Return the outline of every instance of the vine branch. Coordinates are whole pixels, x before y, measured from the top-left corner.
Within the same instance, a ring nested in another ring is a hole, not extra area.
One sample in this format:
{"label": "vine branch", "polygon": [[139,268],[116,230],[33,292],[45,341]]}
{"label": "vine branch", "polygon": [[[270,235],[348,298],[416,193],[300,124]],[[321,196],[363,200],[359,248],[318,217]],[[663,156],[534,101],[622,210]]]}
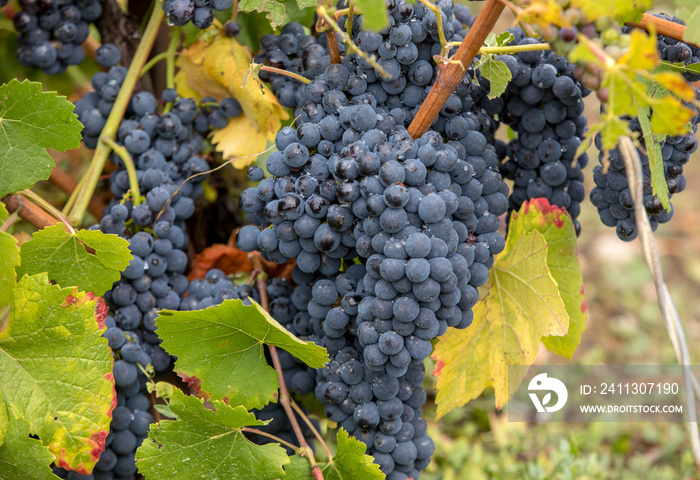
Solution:
{"label": "vine branch", "polygon": [[659,304],[664,320],[665,326],[679,363],[683,367],[687,410],[691,444],[697,470],[700,472],[700,432],[698,428],[696,409],[695,410],[697,382],[690,367],[691,363],[688,347],[683,328],[678,313],[664,279],[657,246],[643,202],[642,168],[638,153],[631,138],[627,136],[620,138],[620,150],[625,163],[628,182],[634,202],[635,220],[644,258],[648,268],[653,277]]}
{"label": "vine branch", "polygon": [[449,96],[459,84],[465,73],[465,66],[470,65],[488,35],[494,27],[505,6],[497,0],[488,0],[453,57],[451,62],[442,66],[435,83],[407,129],[413,138],[420,138],[430,127]]}
{"label": "vine branch", "polygon": [[678,24],[672,21],[661,18],[645,13],[639,23],[629,22],[624,25],[631,27],[643,29],[649,31],[651,27],[659,34],[669,37],[700,49],[700,45],[684,40],[684,37],[686,26]]}
{"label": "vine branch", "polygon": [[[42,229],[46,227],[55,225],[59,222],[43,209],[31,201],[18,195],[9,195],[3,199],[9,213],[17,212],[19,217],[36,227],[38,229]],[[68,224],[65,228],[68,229]]]}
{"label": "vine branch", "polygon": [[[140,77],[140,71],[145,64],[155,41],[164,16],[163,10],[158,4],[158,8],[153,8],[152,13],[116,100],[109,116],[101,133],[101,137],[105,137],[113,140],[125,112],[135,86]],[[80,223],[95,189],[106,161],[112,149],[106,142],[100,141],[96,149],[90,166],[80,187],[73,192],[69,201],[73,205],[69,212],[64,212],[73,225]]]}
{"label": "vine branch", "polygon": [[[324,480],[323,474],[314,457],[313,452],[307,443],[290,403],[290,395],[285,382],[282,367],[275,345],[267,345],[274,367],[277,372],[280,386],[279,402],[283,407],[289,419],[296,437],[300,444],[299,451],[301,456],[305,456],[309,462],[312,468],[312,473],[315,480]],[[267,311],[269,306],[264,274],[259,274],[256,282],[261,302],[261,306]],[[248,255],[249,260],[254,269],[264,273],[264,267],[260,257],[253,255]]]}

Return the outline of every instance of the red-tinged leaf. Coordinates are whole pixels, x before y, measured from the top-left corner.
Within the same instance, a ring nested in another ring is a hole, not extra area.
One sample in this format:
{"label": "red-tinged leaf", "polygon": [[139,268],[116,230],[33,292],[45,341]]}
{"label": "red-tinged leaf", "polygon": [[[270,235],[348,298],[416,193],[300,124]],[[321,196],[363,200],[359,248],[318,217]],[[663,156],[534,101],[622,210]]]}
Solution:
{"label": "red-tinged leaf", "polygon": [[[201,253],[196,255],[192,263],[192,268],[187,278],[191,281],[195,279],[203,279],[207,271],[213,268],[217,268],[223,271],[227,274],[246,273],[252,272],[253,268],[249,260],[249,255],[260,257],[259,252],[246,253],[233,246],[221,244],[216,244],[204,249]],[[270,262],[260,258],[266,273],[273,278],[287,278],[291,280],[291,272],[295,263],[291,261],[281,265]]]}
{"label": "red-tinged leaf", "polygon": [[[437,395],[436,400],[438,418],[480,395],[485,388],[493,385],[496,395],[496,405],[499,409],[506,403],[521,381],[529,365],[533,364],[543,335],[566,335],[569,319],[555,282],[547,264],[547,245],[544,238],[536,229],[521,235],[509,235],[504,251],[498,257],[493,268],[491,284],[487,296],[474,307],[474,322],[469,328],[462,330],[450,329],[437,343],[433,356],[438,363]],[[525,366],[516,373],[512,367]]]}
{"label": "red-tinged leaf", "polygon": [[112,375],[113,357],[96,319],[95,302],[90,296],[49,284],[47,273],[21,277],[15,290],[10,319],[6,329],[0,333],[0,388],[3,392],[4,403],[11,416],[22,417],[31,423],[31,433],[36,434],[54,455],[56,464],[83,474],[90,473],[104,448],[112,411],[116,403],[116,394]]}
{"label": "red-tinged leaf", "polygon": [[520,236],[535,230],[542,234],[547,244],[547,263],[552,276],[556,282],[569,318],[569,330],[565,336],[547,336],[542,339],[548,349],[567,358],[571,358],[579,343],[585,327],[586,318],[585,297],[583,293],[583,279],[577,255],[575,230],[571,218],[564,209],[549,204],[548,199],[538,198],[524,203],[519,212],[513,212],[509,228],[509,235]]}

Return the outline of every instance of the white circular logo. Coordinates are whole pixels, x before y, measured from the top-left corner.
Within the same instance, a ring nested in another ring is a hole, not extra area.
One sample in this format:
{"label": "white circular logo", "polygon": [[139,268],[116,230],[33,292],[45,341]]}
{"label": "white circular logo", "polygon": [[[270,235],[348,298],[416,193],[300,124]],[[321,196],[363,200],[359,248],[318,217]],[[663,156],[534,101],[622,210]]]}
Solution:
{"label": "white circular logo", "polygon": [[[540,392],[544,391],[549,392],[544,395],[541,402],[537,393],[528,393],[536,409],[540,413],[552,413],[558,411],[565,406],[568,396],[568,391],[564,383],[557,379],[552,377],[548,377],[546,373],[536,375],[529,383],[528,390],[531,392],[535,391]],[[552,406],[547,406],[552,400],[552,392],[555,392],[557,396],[557,402]]]}

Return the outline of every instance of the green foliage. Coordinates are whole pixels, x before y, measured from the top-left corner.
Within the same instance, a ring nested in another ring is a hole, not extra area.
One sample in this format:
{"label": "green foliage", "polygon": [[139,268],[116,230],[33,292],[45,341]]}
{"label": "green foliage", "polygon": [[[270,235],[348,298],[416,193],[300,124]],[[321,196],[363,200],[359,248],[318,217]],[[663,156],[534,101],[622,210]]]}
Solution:
{"label": "green foliage", "polygon": [[619,18],[622,22],[633,21],[639,19],[642,13],[653,5],[653,0],[611,0],[606,2],[602,2],[598,0],[571,0],[571,8],[579,8],[589,20],[594,21],[600,18]]}
{"label": "green foliage", "polygon": [[82,126],[73,112],[73,105],[64,97],[57,96],[55,92],[42,92],[42,84],[26,81],[20,82],[15,79],[0,86],[0,128],[3,133],[0,137],[0,198],[9,193],[29,188],[37,182],[48,178],[54,165],[54,161],[46,151],[47,148],[62,151],[79,147]]}
{"label": "green foliage", "polygon": [[[441,337],[434,350],[433,357],[437,362],[434,375],[438,376],[436,402],[438,418],[479,396],[486,388],[492,386],[496,394],[496,405],[499,409],[508,401],[530,365],[534,363],[543,336],[553,335],[562,336],[568,332],[569,318],[558,288],[547,263],[547,244],[544,237],[536,230],[520,235],[509,235],[504,250],[496,260],[491,275],[491,281],[487,296],[474,307],[474,322],[469,328],[462,330],[451,329]],[[508,367],[521,366],[522,371],[513,377],[514,370]]]}
{"label": "green foliage", "polygon": [[383,0],[355,0],[351,3],[356,6],[362,14],[362,24],[363,28],[376,31],[382,30],[384,28],[389,24],[389,20],[387,10]]}
{"label": "green foliage", "polygon": [[650,109],[646,107],[640,109],[638,113],[638,117],[644,140],[650,168],[653,193],[656,195],[666,210],[670,211],[671,207],[669,196],[668,184],[666,182],[659,135],[653,133],[650,120]]}
{"label": "green foliage", "polygon": [[544,344],[549,350],[570,359],[575,352],[585,328],[587,306],[584,293],[583,278],[577,256],[577,241],[573,222],[564,209],[550,205],[546,199],[533,199],[523,204],[519,212],[512,212],[508,235],[516,238],[536,230],[543,236],[547,244],[547,264],[557,286],[569,318],[569,328],[566,336],[547,336],[542,339]]}
{"label": "green foliage", "polygon": [[298,11],[311,7],[315,7],[318,2],[311,0],[289,0],[285,1],[275,0],[241,0],[238,4],[239,11],[246,12],[256,11],[265,14],[269,25],[276,28],[289,20],[287,9],[298,14]]}
{"label": "green foliage", "polygon": [[[633,30],[630,35],[630,47],[628,52],[623,55],[614,63],[604,61],[594,49],[593,42],[579,43],[570,54],[570,61],[596,64],[603,72],[601,86],[608,89],[609,99],[601,116],[601,122],[591,127],[586,140],[579,149],[579,153],[584,152],[591,144],[596,133],[600,132],[603,149],[608,150],[615,148],[621,136],[631,135],[625,117],[634,117],[642,109],[649,108],[651,112],[651,129],[655,134],[666,135],[675,135],[684,134],[693,113],[680,102],[694,99],[694,92],[691,87],[679,73],[667,71],[658,72],[654,70],[660,62],[656,44],[656,39],[637,30]],[[665,88],[649,90],[649,85],[659,85]]]}
{"label": "green foliage", "polygon": [[264,352],[264,343],[282,348],[311,367],[319,368],[327,362],[328,357],[324,349],[312,343],[299,340],[276,321],[259,304],[244,305],[242,300],[226,300],[221,305],[203,310],[183,312],[163,310],[156,321],[163,348],[178,358],[174,368],[184,377],[196,377],[201,379],[202,393],[210,395],[215,399],[227,399],[231,405],[242,405],[248,408],[260,408],[274,399],[279,387],[277,372],[268,365]]}
{"label": "green foliage", "polygon": [[[476,65],[482,76],[489,80],[490,84],[490,90],[488,94],[489,99],[497,98],[503,94],[512,78],[512,75],[507,65],[490,54],[482,54]],[[514,38],[512,34],[506,31],[497,36],[491,32],[484,43],[488,47],[500,47],[508,44]]]}
{"label": "green foliage", "polygon": [[[358,440],[350,436],[345,429],[339,428],[337,435],[337,452],[329,462],[319,464],[325,480],[381,480],[385,478],[378,465],[374,463],[372,457],[365,454],[366,446]],[[288,480],[313,480],[312,472],[309,461],[297,455],[291,456],[291,463],[285,467]]]}
{"label": "green foliage", "polygon": [[[7,305],[11,301],[12,297],[13,288],[15,284],[15,267],[20,266],[20,253],[17,240],[11,235],[6,232],[0,231],[0,307]],[[0,201],[0,224],[6,220],[9,215],[4,204]]]}
{"label": "green foliage", "polygon": [[27,275],[20,279],[14,293],[10,319],[4,331],[0,332],[0,385],[9,417],[19,417],[31,422],[31,433],[36,434],[55,456],[58,464],[85,473],[91,470],[104,447],[104,440],[109,430],[111,410],[116,402],[112,374],[113,357],[95,317],[95,302],[85,295],[70,295],[72,290],[49,284],[47,273],[31,276]]}
{"label": "green foliage", "polygon": [[679,18],[685,21],[686,29],[684,35],[684,40],[689,42],[700,43],[700,6],[696,0],[675,0],[675,4],[679,7],[678,14]]}
{"label": "green foliage", "polygon": [[273,480],[285,477],[283,466],[291,461],[280,444],[255,445],[243,435],[243,428],[259,426],[267,423],[257,419],[242,406],[232,407],[221,401],[212,401],[213,410],[205,408],[202,400],[176,389],[171,397],[170,407],[179,420],[164,420],[150,429],[147,439],[136,452],[138,471],[148,479],[190,480],[200,478],[204,479]]}
{"label": "green foliage", "polygon": [[[56,476],[52,472],[50,466],[55,457],[42,445],[40,440],[30,438],[30,425],[26,420],[19,418],[11,418],[7,427],[7,438],[0,448],[0,480],[17,480],[21,479],[42,480],[56,480]],[[0,409],[4,409],[4,405],[0,405]]]}
{"label": "green foliage", "polygon": [[[60,223],[34,233],[32,240],[22,245],[21,252],[22,266],[16,270],[19,276],[48,272],[49,279],[63,286],[77,286],[79,290],[93,293],[99,297],[112,288],[112,284],[120,279],[120,272],[126,268],[133,257],[128,248],[128,241],[113,234],[105,234],[96,230],[80,230],[74,234],[66,233],[64,224]],[[94,254],[88,252],[86,248],[93,250]]]}
{"label": "green foliage", "polygon": [[362,442],[349,436],[348,432],[344,428],[339,428],[337,435],[337,452],[331,461],[321,466],[325,480],[380,480],[386,477],[380,470],[378,465],[374,463],[371,456],[365,455],[366,447]]}

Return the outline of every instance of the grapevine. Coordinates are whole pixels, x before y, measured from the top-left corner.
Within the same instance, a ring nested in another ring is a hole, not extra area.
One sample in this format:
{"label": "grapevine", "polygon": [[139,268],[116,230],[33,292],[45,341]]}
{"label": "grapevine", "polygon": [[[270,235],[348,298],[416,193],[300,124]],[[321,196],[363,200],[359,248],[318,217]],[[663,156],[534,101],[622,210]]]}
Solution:
{"label": "grapevine", "polygon": [[[542,350],[571,359],[585,335],[588,312],[576,242],[597,231],[588,221],[587,209],[622,242],[638,241],[653,280],[672,351],[681,366],[693,467],[700,471],[700,435],[694,406],[700,394],[682,322],[663,276],[654,232],[662,232],[690,189],[700,103],[700,7],[683,4],[675,16],[653,10],[653,0],[613,0],[603,8],[594,0],[492,0],[464,5],[448,0],[356,0],[318,3],[305,0],[155,0],[148,6],[109,0],[0,0],[0,20],[15,30],[0,39],[14,54],[4,62],[0,96],[0,405],[0,466],[0,478],[127,479],[369,479],[410,480],[443,478],[444,415],[485,394],[499,409],[511,401]],[[67,98],[50,89],[64,90],[66,81],[78,84]],[[599,165],[589,168],[589,155],[597,155]]]}

